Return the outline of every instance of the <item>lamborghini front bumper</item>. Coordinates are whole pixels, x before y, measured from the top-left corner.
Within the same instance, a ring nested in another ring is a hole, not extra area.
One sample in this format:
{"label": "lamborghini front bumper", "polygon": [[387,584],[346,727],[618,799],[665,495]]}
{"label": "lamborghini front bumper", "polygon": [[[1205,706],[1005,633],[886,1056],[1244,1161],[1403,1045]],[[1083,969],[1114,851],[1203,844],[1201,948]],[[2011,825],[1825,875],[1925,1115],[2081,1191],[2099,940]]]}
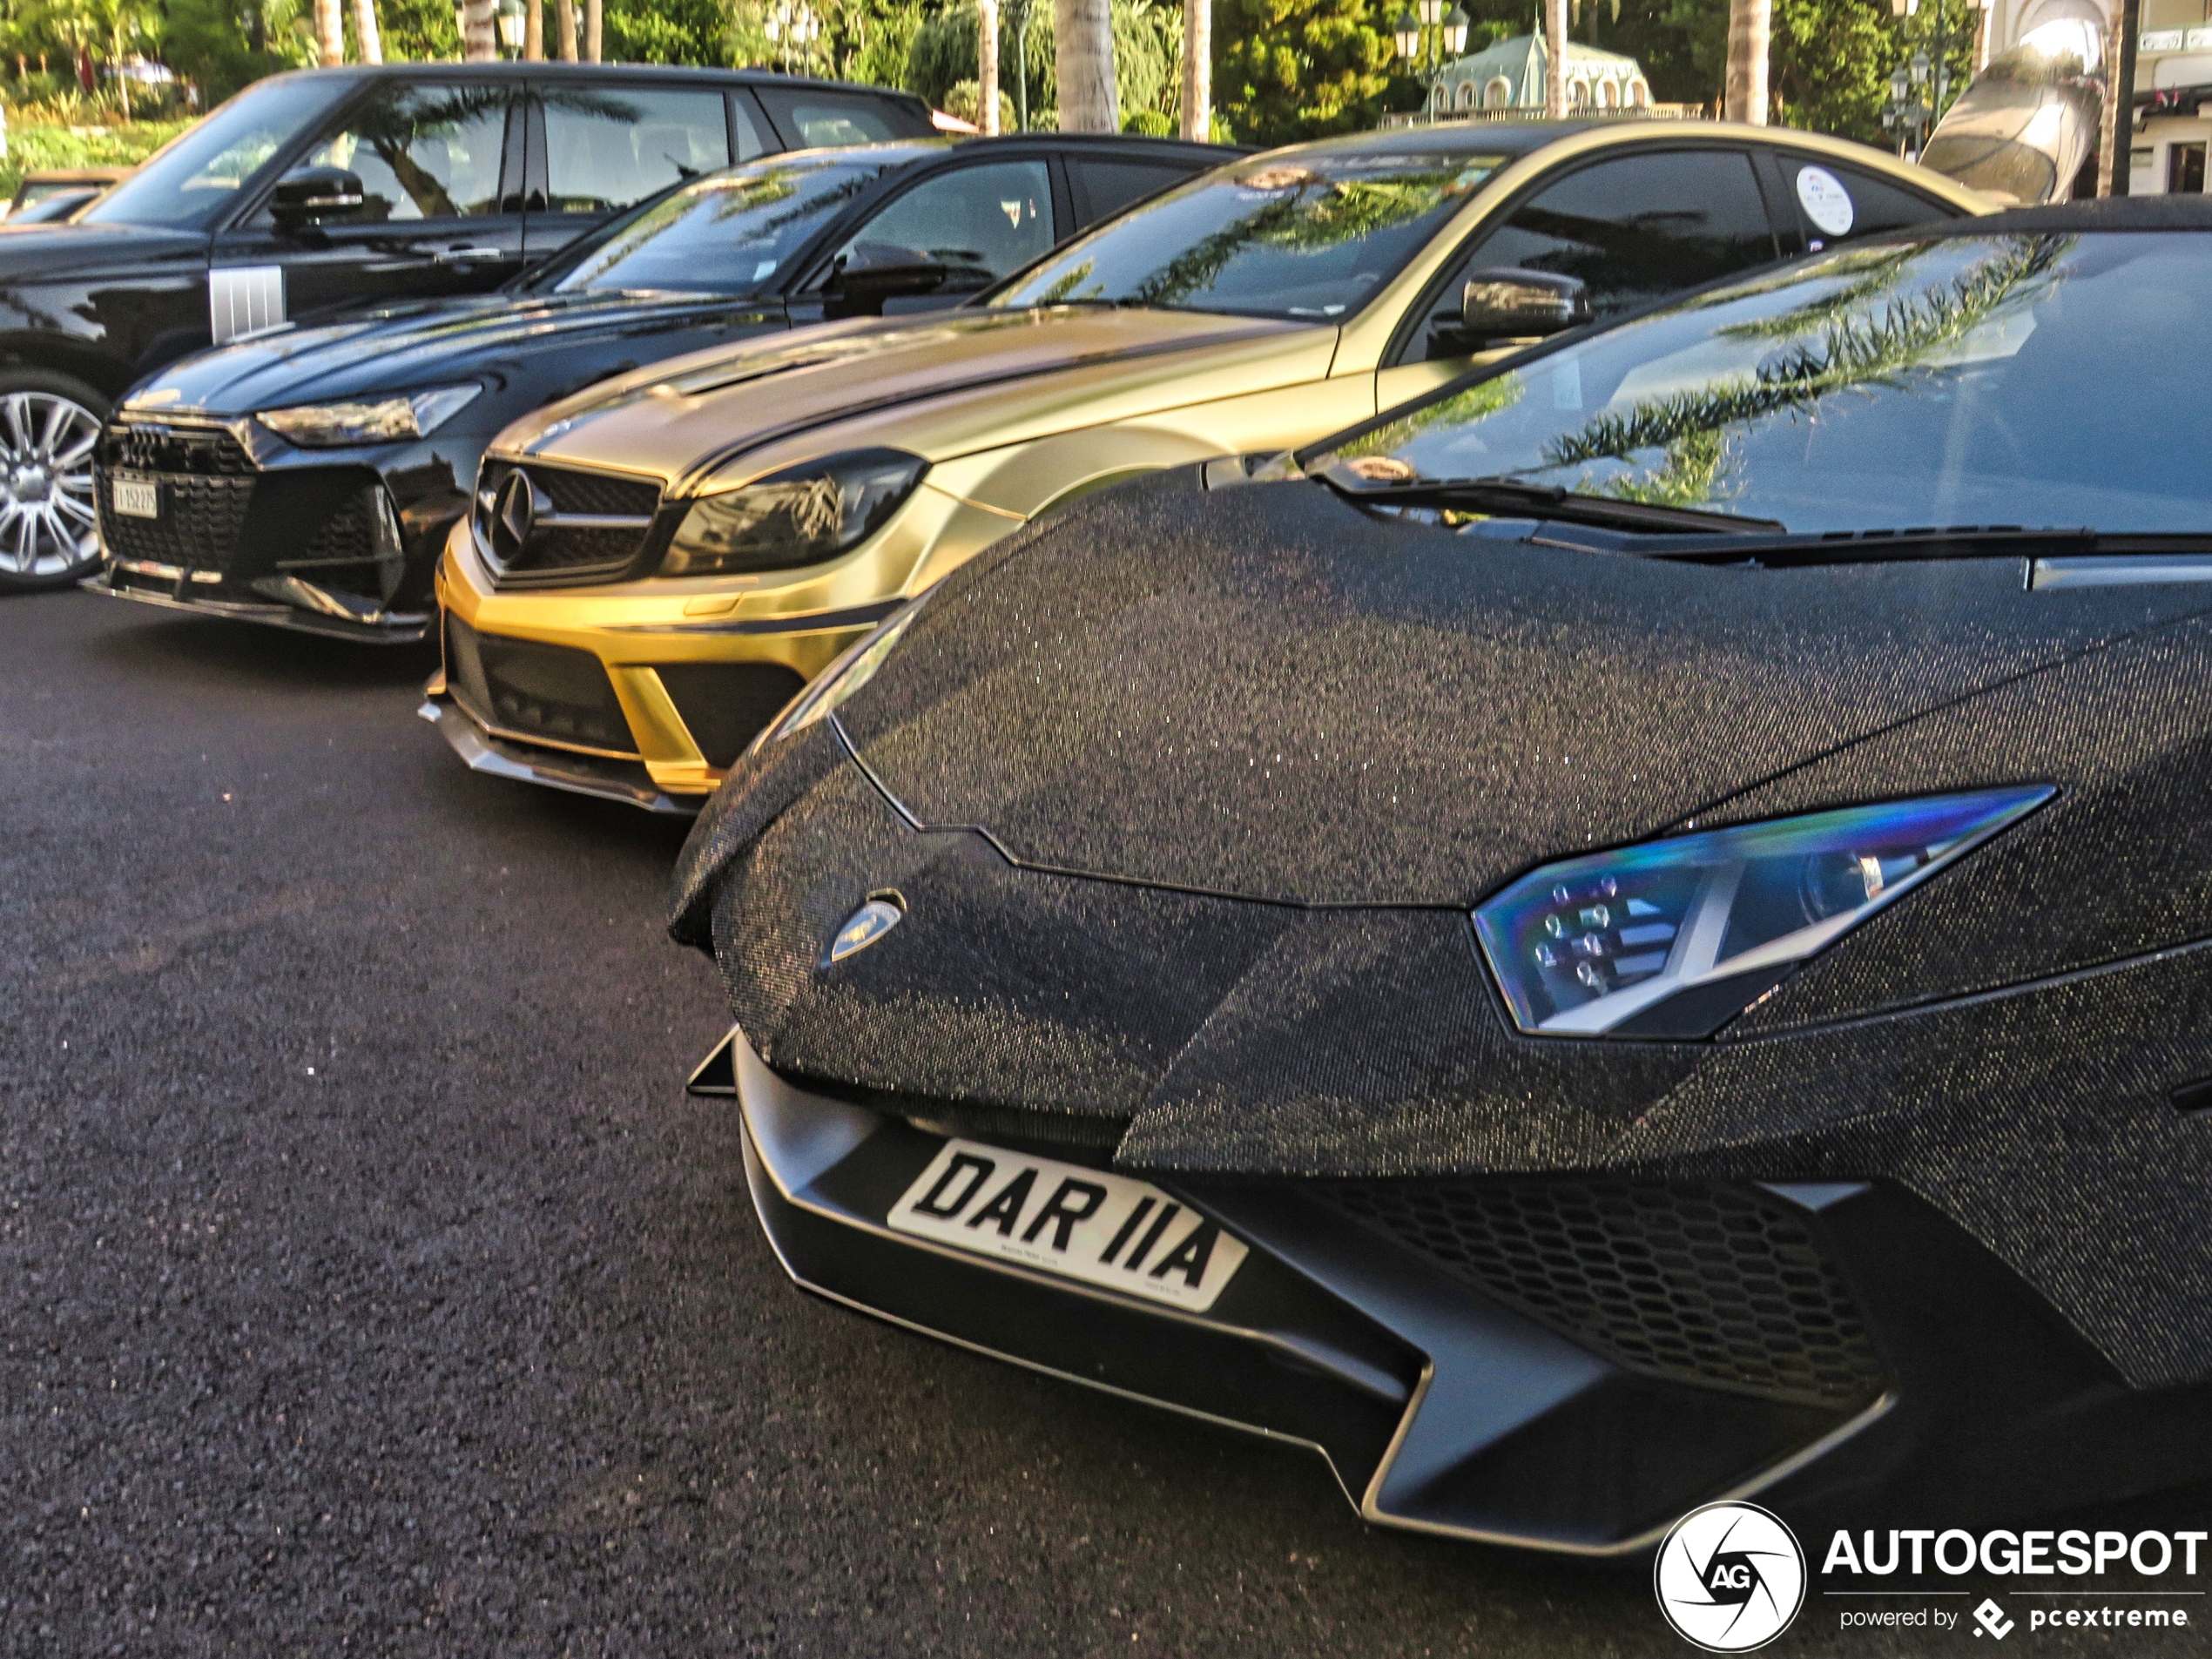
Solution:
{"label": "lamborghini front bumper", "polygon": [[[743,1114],[747,1176],[762,1224],[782,1266],[802,1288],[900,1325],[1066,1379],[1315,1449],[1368,1521],[1457,1537],[1596,1556],[1642,1551],[1692,1507],[1749,1495],[1803,1526],[1888,1524],[1931,1503],[1959,1525],[1972,1510],[2004,1524],[2159,1489],[2212,1469],[2207,1390],[2132,1391],[2019,1279],[1918,1199],[1879,1183],[1743,1183],[1744,1203],[1771,1207],[1769,1232],[1728,1240],[1689,1228],[1684,1251],[1656,1247],[1620,1271],[1622,1217],[1601,1216],[1561,1235],[1608,1260],[1593,1268],[1597,1298],[1658,1298],[1663,1316],[1638,1328],[1680,1336],[1679,1352],[1578,1315],[1571,1294],[1539,1295],[1533,1281],[1486,1294],[1448,1247],[1372,1217],[1420,1211],[1348,1200],[1344,1183],[1157,1179],[1159,1188],[1249,1247],[1236,1277],[1205,1311],[1171,1307],[915,1236],[893,1218],[948,1143],[941,1126],[849,1104],[779,1077],[735,1030],[694,1078],[695,1092],[735,1095]],[[1803,1244],[1832,1272],[1873,1359],[1823,1385],[1776,1342],[1836,1345],[1834,1295],[1815,1312]],[[1728,1253],[1777,1251],[1776,1296],[1737,1273],[1741,1319],[1703,1315],[1685,1285]],[[1751,1342],[1777,1355],[1772,1376],[1704,1365],[1694,1351]],[[1110,1169],[1104,1154],[1006,1140],[1008,1157]]]}

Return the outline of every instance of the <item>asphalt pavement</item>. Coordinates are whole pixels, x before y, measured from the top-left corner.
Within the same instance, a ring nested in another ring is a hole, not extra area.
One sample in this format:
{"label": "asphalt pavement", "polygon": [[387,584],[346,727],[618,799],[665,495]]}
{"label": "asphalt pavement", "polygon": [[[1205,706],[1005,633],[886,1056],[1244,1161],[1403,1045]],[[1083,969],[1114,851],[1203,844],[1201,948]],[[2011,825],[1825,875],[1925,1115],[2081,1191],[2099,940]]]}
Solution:
{"label": "asphalt pavement", "polygon": [[[1546,1560],[1366,1529],[1316,1458],[997,1365],[809,1299],[788,1285],[752,1221],[731,1108],[685,1096],[682,1080],[727,1023],[711,965],[665,941],[660,915],[680,824],[467,773],[413,711],[431,658],[185,618],[75,593],[0,599],[0,1652],[10,1654],[774,1655],[1679,1655],[1642,1570]],[[1896,1639],[1838,1635],[1817,1603],[1771,1652],[1896,1653]],[[2036,1652],[2125,1651],[2045,1635]]]}

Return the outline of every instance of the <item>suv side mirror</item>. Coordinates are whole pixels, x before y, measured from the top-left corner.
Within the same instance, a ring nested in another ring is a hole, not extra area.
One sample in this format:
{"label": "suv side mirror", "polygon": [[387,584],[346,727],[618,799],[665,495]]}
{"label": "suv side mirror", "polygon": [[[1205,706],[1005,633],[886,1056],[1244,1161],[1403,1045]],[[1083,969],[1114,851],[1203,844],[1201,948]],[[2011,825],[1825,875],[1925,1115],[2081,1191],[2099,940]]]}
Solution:
{"label": "suv side mirror", "polygon": [[826,314],[834,317],[880,314],[887,300],[934,293],[943,287],[951,274],[950,268],[921,250],[888,244],[860,242],[834,262],[826,293]]}
{"label": "suv side mirror", "polygon": [[1456,321],[1443,317],[1440,341],[1463,354],[1514,342],[1531,342],[1589,322],[1592,314],[1585,283],[1574,277],[1519,267],[1493,267],[1470,272],[1462,288],[1460,313]]}
{"label": "suv side mirror", "polygon": [[361,210],[366,201],[363,181],[354,172],[334,166],[298,167],[284,175],[274,186],[271,200],[271,214],[281,227],[291,230],[345,217]]}

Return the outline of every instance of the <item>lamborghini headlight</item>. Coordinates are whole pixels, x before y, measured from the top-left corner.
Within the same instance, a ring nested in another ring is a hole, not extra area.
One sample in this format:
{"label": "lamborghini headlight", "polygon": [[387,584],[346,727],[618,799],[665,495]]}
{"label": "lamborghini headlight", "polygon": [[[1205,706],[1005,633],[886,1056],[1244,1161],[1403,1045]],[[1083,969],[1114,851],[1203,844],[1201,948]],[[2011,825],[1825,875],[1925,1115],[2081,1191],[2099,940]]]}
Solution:
{"label": "lamborghini headlight", "polygon": [[702,497],[691,508],[678,530],[661,568],[664,577],[687,577],[790,568],[820,563],[847,550],[879,530],[919,483],[929,464],[919,456],[889,448],[871,448],[833,455],[783,469],[732,490]]}
{"label": "lamborghini headlight", "polygon": [[828,716],[874,676],[935,588],[932,585],[840,654],[756,738],[747,752],[753,752],[786,738]]}
{"label": "lamborghini headlight", "polygon": [[2055,791],[2039,786],[2006,787],[1818,813],[1676,837],[1548,865],[1523,876],[1474,912],[1478,939],[1517,1024],[1524,1031],[1567,1035],[1671,1038],[1706,1037],[1775,986],[1797,966],[1880,908],[2048,799]]}
{"label": "lamborghini headlight", "polygon": [[481,394],[482,386],[466,383],[377,400],[301,406],[258,412],[254,419],[299,447],[311,448],[332,448],[408,440],[428,435]]}

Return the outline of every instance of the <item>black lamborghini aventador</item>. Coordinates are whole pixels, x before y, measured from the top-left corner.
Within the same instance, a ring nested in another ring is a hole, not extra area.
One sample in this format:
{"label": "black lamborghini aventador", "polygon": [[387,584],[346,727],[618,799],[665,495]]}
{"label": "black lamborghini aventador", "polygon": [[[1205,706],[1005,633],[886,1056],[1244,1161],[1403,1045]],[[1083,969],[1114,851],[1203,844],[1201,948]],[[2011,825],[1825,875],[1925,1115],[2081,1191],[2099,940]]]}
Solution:
{"label": "black lamborghini aventador", "polygon": [[1370,1521],[1579,1553],[1635,1549],[1699,1501],[1747,1494],[1807,1525],[1921,1514],[2009,1523],[2212,1473],[2212,486],[2181,434],[2212,367],[2212,204],[2173,199],[2027,212],[1879,241],[1705,290],[1456,384],[1294,458],[1188,469],[1100,496],[979,557],[858,645],[761,737],[697,826],[680,869],[673,931],[718,959],[738,1026],[694,1083],[738,1096],[752,1192],[774,1249],[798,1283],[886,1318],[1094,1385],[1315,1446]]}

